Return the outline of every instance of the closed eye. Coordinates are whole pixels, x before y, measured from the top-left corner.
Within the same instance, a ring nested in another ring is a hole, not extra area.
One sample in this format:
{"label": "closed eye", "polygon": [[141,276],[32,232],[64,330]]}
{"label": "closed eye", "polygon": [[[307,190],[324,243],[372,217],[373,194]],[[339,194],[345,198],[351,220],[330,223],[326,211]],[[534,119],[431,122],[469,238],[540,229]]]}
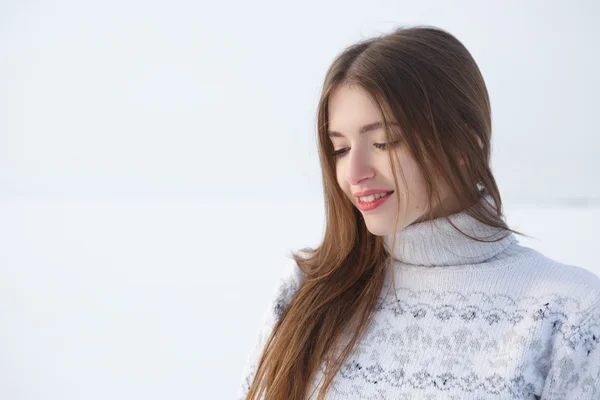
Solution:
{"label": "closed eye", "polygon": [[[389,147],[397,145],[400,141],[393,141],[395,142],[387,143],[373,143],[376,148],[384,150],[389,148]],[[338,158],[343,156],[347,153],[348,149],[349,148],[344,148],[334,151],[332,154],[333,158],[338,157]]]}

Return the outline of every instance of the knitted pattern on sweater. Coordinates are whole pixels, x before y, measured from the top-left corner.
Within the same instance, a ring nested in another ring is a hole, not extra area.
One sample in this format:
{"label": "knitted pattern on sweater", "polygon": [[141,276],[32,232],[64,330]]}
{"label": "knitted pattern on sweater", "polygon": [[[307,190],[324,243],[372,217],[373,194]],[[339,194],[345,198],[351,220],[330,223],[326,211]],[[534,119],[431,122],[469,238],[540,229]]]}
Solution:
{"label": "knitted pattern on sweater", "polygon": [[[521,246],[513,233],[493,243],[478,242],[459,233],[443,218],[413,224],[396,234],[394,270],[388,272],[378,303],[365,332],[336,375],[326,395],[327,400],[356,399],[561,399],[600,400],[600,279],[588,270],[554,261],[532,249]],[[291,259],[286,265],[263,319],[256,343],[248,358],[237,397],[243,400],[254,375],[257,362],[267,337],[302,282],[303,275]],[[483,224],[463,212],[449,216],[454,225],[472,236],[490,239],[500,231]],[[311,383],[310,399],[316,399],[324,369],[323,364]],[[392,273],[396,284],[397,301],[392,288]],[[390,250],[392,236],[384,240]]]}

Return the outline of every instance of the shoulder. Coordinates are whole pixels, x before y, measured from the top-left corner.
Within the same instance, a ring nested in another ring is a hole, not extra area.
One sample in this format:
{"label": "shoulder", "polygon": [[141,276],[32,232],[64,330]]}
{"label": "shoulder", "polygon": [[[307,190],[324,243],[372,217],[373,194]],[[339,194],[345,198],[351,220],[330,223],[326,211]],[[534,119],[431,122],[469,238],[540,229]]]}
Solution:
{"label": "shoulder", "polygon": [[286,259],[282,266],[279,281],[282,282],[287,282],[297,284],[301,283],[304,279],[304,274],[300,268],[297,262],[290,256],[286,258]]}
{"label": "shoulder", "polygon": [[305,279],[305,275],[300,268],[297,263],[293,258],[289,257],[283,264],[280,273],[274,292],[272,310],[275,315],[276,319],[279,319],[291,301],[294,295],[298,290]]}
{"label": "shoulder", "polygon": [[558,293],[555,294],[564,295],[578,299],[578,305],[577,309],[580,311],[588,309],[598,303],[600,299],[600,277],[589,269],[583,267],[562,262],[552,259],[537,251],[532,249],[528,249],[530,253],[528,273],[535,275],[540,279],[540,283]]}
{"label": "shoulder", "polygon": [[267,306],[263,313],[260,324],[259,337],[259,344],[264,342],[289,305],[294,295],[300,287],[304,277],[302,272],[294,259],[290,257],[282,264],[276,279],[275,287],[271,291],[269,297]]}

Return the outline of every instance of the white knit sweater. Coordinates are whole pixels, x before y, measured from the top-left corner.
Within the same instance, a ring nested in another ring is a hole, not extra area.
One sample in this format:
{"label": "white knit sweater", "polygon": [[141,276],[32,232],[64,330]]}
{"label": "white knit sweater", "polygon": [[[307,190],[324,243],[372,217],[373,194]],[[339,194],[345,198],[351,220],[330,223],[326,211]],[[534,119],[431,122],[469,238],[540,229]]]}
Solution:
{"label": "white knit sweater", "polygon": [[[483,243],[468,238],[455,230],[443,217],[410,226],[396,235],[394,279],[396,283],[398,303],[391,288],[391,273],[387,273],[385,286],[366,332],[337,374],[325,397],[329,400],[356,399],[553,399],[600,400],[600,279],[588,270],[555,262],[534,250],[520,245],[513,234],[495,243]],[[280,282],[265,313],[255,347],[249,355],[237,399],[244,399],[255,372],[256,364],[266,339],[303,279],[302,273],[291,259],[285,266]],[[450,217],[454,224],[474,237],[494,237],[498,231],[461,212]],[[315,399],[322,375],[320,370],[313,380],[309,399]],[[386,237],[386,244],[390,247],[391,237]]]}

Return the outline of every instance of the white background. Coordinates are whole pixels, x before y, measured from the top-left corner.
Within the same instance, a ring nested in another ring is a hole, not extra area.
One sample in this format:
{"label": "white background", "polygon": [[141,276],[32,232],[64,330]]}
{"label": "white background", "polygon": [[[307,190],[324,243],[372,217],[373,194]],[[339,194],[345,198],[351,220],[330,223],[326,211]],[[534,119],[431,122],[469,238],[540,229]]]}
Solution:
{"label": "white background", "polygon": [[600,88],[599,3],[592,1],[510,1],[494,2],[458,1],[237,1],[233,2],[108,0],[102,1],[1,1],[0,8],[0,399],[232,399],[261,317],[288,251],[318,244],[323,230],[322,193],[314,127],[317,100],[326,68],[345,45],[405,25],[431,24],[449,30],[472,52],[488,85],[493,111],[493,166],[505,203],[509,225],[537,238],[520,240],[553,258],[600,273],[597,227],[600,223],[600,170],[597,113]]}

